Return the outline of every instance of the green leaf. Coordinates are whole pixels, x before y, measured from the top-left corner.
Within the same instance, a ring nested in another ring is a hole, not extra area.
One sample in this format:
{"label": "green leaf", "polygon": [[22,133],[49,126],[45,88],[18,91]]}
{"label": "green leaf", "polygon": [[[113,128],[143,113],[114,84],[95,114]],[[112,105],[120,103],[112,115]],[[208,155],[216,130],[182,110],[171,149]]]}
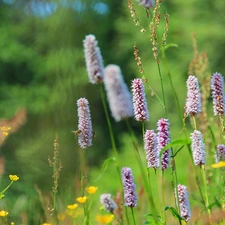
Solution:
{"label": "green leaf", "polygon": [[91,182],[97,182],[101,177],[107,169],[109,164],[112,162],[116,162],[116,158],[114,157],[110,157],[112,158],[107,158],[104,162],[101,169],[100,174],[96,179]]}
{"label": "green leaf", "polygon": [[179,214],[176,209],[172,207],[167,206],[165,207],[165,211],[168,210],[169,210],[173,216],[176,220],[184,220]]}

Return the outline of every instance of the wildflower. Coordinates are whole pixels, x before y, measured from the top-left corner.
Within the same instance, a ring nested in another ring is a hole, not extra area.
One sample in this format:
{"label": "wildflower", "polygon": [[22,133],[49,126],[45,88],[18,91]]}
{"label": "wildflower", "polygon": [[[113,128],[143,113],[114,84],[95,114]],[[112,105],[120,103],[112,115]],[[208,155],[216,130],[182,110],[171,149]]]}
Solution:
{"label": "wildflower", "polygon": [[103,206],[105,210],[111,213],[113,213],[117,207],[116,203],[112,200],[114,199],[111,199],[111,194],[102,194],[100,197],[100,201]]}
{"label": "wildflower", "polygon": [[215,164],[210,165],[213,167],[211,168],[218,168],[225,167],[225,161],[221,161]]}
{"label": "wildflower", "polygon": [[139,5],[145,7],[146,8],[150,8],[154,6],[155,4],[154,0],[135,0],[140,3],[139,4]]}
{"label": "wildflower", "polygon": [[41,225],[52,225],[49,223],[44,223]]}
{"label": "wildflower", "polygon": [[98,43],[94,35],[91,34],[86,36],[83,42],[86,65],[87,72],[89,77],[89,81],[93,84],[101,83],[103,79],[104,71],[104,69],[102,57],[100,50],[99,46],[98,48]]}
{"label": "wildflower", "polygon": [[81,98],[77,100],[78,112],[78,130],[80,131],[78,135],[78,142],[81,148],[83,148],[83,149],[91,146],[92,144],[92,135],[93,137],[92,129],[92,125],[89,106],[88,100],[84,98]]}
{"label": "wildflower", "polygon": [[5,210],[1,210],[0,213],[0,217],[4,217],[8,215],[9,213],[6,211]]}
{"label": "wildflower", "polygon": [[186,114],[189,115],[195,116],[195,115],[199,114],[202,110],[201,96],[200,91],[198,80],[195,76],[189,76],[187,82],[187,92],[186,109]]}
{"label": "wildflower", "polygon": [[73,210],[77,208],[78,206],[78,204],[74,204],[72,205],[67,205],[67,208]]}
{"label": "wildflower", "polygon": [[104,82],[110,109],[113,117],[117,122],[123,119],[134,116],[133,115],[133,111],[132,96],[127,86],[122,77],[120,67],[116,65],[108,65],[105,69]]}
{"label": "wildflower", "polygon": [[58,213],[57,215],[57,219],[60,221],[64,221],[66,217],[65,213]]}
{"label": "wildflower", "polygon": [[76,200],[80,203],[85,203],[87,201],[88,197],[86,196],[82,196],[84,197],[78,197]]}
{"label": "wildflower", "polygon": [[125,206],[131,207],[132,208],[136,206],[137,205],[137,201],[136,186],[134,183],[134,179],[132,174],[132,170],[130,168],[126,167],[122,168],[122,181],[124,190],[124,194]]}
{"label": "wildflower", "polygon": [[217,160],[215,160],[217,164],[220,160],[225,160],[225,145],[221,144],[218,144],[220,145],[217,145],[217,150],[215,158]]}
{"label": "wildflower", "polygon": [[206,154],[205,150],[205,146],[203,142],[202,135],[200,131],[194,130],[194,131],[191,135],[192,144],[191,144],[193,156],[194,163],[197,167],[197,165],[201,165],[205,164],[206,160],[205,159]]}
{"label": "wildflower", "polygon": [[114,218],[114,215],[97,215],[96,217],[96,221],[102,224],[107,224],[111,223]]}
{"label": "wildflower", "polygon": [[98,187],[92,186],[88,186],[90,187],[86,188],[86,190],[89,194],[93,194],[97,191]]}
{"label": "wildflower", "polygon": [[144,139],[144,148],[146,152],[147,165],[148,169],[149,167],[153,167],[155,169],[159,167],[159,152],[157,148],[157,137],[153,130],[148,130],[145,132]]}
{"label": "wildflower", "polygon": [[149,120],[149,114],[147,108],[147,104],[145,95],[144,91],[144,87],[143,83],[141,79],[137,78],[132,81],[132,85],[133,101],[134,115],[136,120],[139,121],[143,122]]}
{"label": "wildflower", "polygon": [[191,215],[190,204],[188,199],[188,195],[186,186],[178,184],[178,197],[179,201],[180,209],[181,216],[185,219],[186,223],[189,219],[190,221]]}
{"label": "wildflower", "polygon": [[225,114],[225,104],[224,87],[224,79],[222,75],[220,73],[216,72],[217,73],[214,73],[211,79],[212,99],[213,98],[214,115],[224,116]]}
{"label": "wildflower", "polygon": [[[158,133],[157,137],[158,143],[158,151],[160,152],[166,145],[170,143],[170,137],[169,124],[168,119],[162,118],[157,122],[157,127]],[[161,161],[162,166],[162,170],[164,170],[168,168],[169,167],[170,157],[170,149],[167,149],[167,150],[163,152],[162,157],[162,163]]]}
{"label": "wildflower", "polygon": [[19,177],[16,175],[9,175],[9,177],[11,181],[15,181],[19,180]]}

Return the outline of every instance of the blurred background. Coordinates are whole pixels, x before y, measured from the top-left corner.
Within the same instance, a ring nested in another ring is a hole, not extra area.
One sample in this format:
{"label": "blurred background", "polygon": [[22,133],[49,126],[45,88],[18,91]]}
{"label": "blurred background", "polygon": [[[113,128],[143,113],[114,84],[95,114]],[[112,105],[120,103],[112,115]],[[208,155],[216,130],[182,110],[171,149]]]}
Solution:
{"label": "blurred background", "polygon": [[[48,163],[48,156],[53,156],[53,144],[56,134],[59,136],[60,156],[63,166],[60,179],[60,190],[76,190],[76,180],[79,164],[77,139],[71,131],[77,130],[77,109],[76,102],[78,98],[84,97],[89,100],[94,130],[96,135],[93,146],[86,153],[89,168],[98,168],[111,152],[111,145],[104,113],[100,97],[100,91],[98,85],[91,85],[88,81],[85,65],[83,49],[83,40],[86,34],[95,34],[104,59],[104,65],[111,64],[117,64],[121,67],[124,78],[129,87],[133,78],[142,76],[139,72],[133,54],[133,46],[135,42],[141,58],[145,76],[153,90],[161,96],[161,92],[156,63],[152,54],[152,48],[150,40],[149,19],[144,8],[140,7],[137,2],[132,1],[138,17],[142,25],[146,30],[145,34],[140,32],[140,27],[136,27],[130,15],[127,0],[0,0],[0,123],[12,127],[12,131],[0,147],[1,163],[1,178],[0,187],[4,188],[8,184],[8,174],[16,174],[21,178],[9,191],[10,204],[15,207],[15,200],[27,210],[35,206],[37,211],[42,211],[34,185],[38,186],[43,191],[51,191],[52,183],[52,171]],[[225,73],[224,55],[225,43],[225,3],[220,0],[191,0],[187,1],[173,0],[164,0],[160,9],[162,22],[159,29],[159,38],[163,37],[164,17],[166,11],[170,16],[169,35],[166,42],[175,44],[179,47],[169,48],[166,52],[169,67],[179,99],[182,111],[185,103],[186,93],[186,82],[189,64],[193,57],[192,33],[194,32],[198,43],[199,51],[207,52],[209,60],[209,72],[218,72]],[[166,100],[169,112],[169,116],[172,126],[172,136],[179,137],[179,132],[182,128],[179,121],[172,92],[162,63],[161,67],[166,91]],[[147,127],[153,130],[158,119],[164,116],[164,112],[155,96],[151,96],[151,92],[146,85],[146,90],[151,118]],[[127,144],[127,129],[123,122],[117,123],[111,118],[118,148],[122,154]],[[132,127],[141,140],[140,124],[131,119]],[[30,212],[29,217],[30,224],[35,223],[34,215]],[[211,114],[213,109],[208,109]]]}

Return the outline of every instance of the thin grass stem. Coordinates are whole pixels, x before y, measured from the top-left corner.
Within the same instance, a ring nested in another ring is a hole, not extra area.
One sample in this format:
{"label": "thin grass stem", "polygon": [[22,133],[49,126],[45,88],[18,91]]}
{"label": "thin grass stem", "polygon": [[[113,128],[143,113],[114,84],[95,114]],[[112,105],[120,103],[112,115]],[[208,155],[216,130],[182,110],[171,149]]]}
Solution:
{"label": "thin grass stem", "polygon": [[133,207],[131,207],[132,216],[134,225],[136,225],[136,222],[134,212]]}

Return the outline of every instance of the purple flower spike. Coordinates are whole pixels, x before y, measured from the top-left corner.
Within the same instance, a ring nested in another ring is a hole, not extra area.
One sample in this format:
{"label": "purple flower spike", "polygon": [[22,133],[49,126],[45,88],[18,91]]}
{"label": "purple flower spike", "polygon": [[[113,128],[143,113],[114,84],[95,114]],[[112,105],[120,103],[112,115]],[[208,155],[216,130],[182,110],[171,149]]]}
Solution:
{"label": "purple flower spike", "polygon": [[200,131],[194,130],[194,131],[191,135],[192,144],[191,144],[193,156],[194,164],[197,165],[195,166],[200,165],[200,166],[206,163],[206,158],[205,160],[206,155],[204,141],[203,143],[202,135]]}
{"label": "purple flower spike", "polygon": [[[170,137],[169,124],[168,119],[162,118],[157,122],[158,137],[157,135],[158,143],[158,151],[160,152],[166,145],[170,143]],[[163,152],[162,157],[162,163],[161,161],[162,166],[162,170],[164,170],[168,168],[169,167],[170,159],[170,149],[167,149],[167,150]]]}
{"label": "purple flower spike", "polygon": [[216,157],[216,163],[218,163],[220,161],[224,161],[225,159],[225,145],[221,144],[217,145],[217,151],[215,159]]}
{"label": "purple flower spike", "polygon": [[91,146],[92,144],[92,135],[93,137],[92,129],[92,125],[90,113],[88,100],[84,98],[81,98],[77,100],[78,112],[78,142],[81,148],[83,148],[83,149]]}
{"label": "purple flower spike", "polygon": [[111,194],[107,194],[106,192],[106,194],[102,194],[100,197],[100,202],[103,206],[105,210],[111,213],[113,213],[117,207],[116,203],[112,200],[114,199],[111,199]]}
{"label": "purple flower spike", "polygon": [[86,36],[83,42],[84,48],[85,57],[86,65],[87,73],[88,71],[89,81],[93,84],[97,84],[102,82],[104,73],[104,69],[102,57],[100,50],[99,46],[98,48],[98,43],[94,35],[91,34]]}
{"label": "purple flower spike", "polygon": [[219,73],[215,72],[217,73],[214,73],[211,79],[212,99],[213,98],[214,115],[224,116],[225,114],[225,104],[224,87],[224,80],[223,76]]}
{"label": "purple flower spike", "polygon": [[136,120],[139,121],[143,122],[149,120],[149,114],[147,108],[147,104],[145,95],[144,91],[144,87],[143,83],[141,79],[137,78],[132,81],[132,85],[133,101],[134,115]]}
{"label": "purple flower spike", "polygon": [[155,4],[154,0],[135,0],[140,3],[139,4],[139,5],[145,7],[146,8],[150,8],[154,6]]}
{"label": "purple flower spike", "polygon": [[181,216],[184,218],[186,222],[189,220],[190,220],[191,216],[190,204],[188,199],[188,195],[186,186],[178,184],[178,194],[180,209]]}
{"label": "purple flower spike", "polygon": [[159,166],[159,152],[157,148],[157,137],[153,130],[148,130],[145,132],[144,139],[144,148],[146,152],[147,165],[148,169],[150,167],[154,167],[152,168],[157,169]]}
{"label": "purple flower spike", "polygon": [[109,65],[105,68],[104,83],[105,87],[109,104],[109,105],[112,115],[117,122],[127,118],[133,116],[133,109],[132,96],[129,90],[122,77],[120,67],[116,65]]}
{"label": "purple flower spike", "polygon": [[136,206],[137,205],[137,201],[136,186],[134,183],[134,179],[132,174],[132,170],[130,168],[126,167],[122,168],[122,181],[124,189],[124,196],[125,206],[131,207],[132,208]]}
{"label": "purple flower spike", "polygon": [[189,115],[195,116],[195,115],[199,114],[202,110],[201,96],[200,91],[198,80],[195,76],[189,76],[187,82],[187,92],[186,109],[186,114]]}

